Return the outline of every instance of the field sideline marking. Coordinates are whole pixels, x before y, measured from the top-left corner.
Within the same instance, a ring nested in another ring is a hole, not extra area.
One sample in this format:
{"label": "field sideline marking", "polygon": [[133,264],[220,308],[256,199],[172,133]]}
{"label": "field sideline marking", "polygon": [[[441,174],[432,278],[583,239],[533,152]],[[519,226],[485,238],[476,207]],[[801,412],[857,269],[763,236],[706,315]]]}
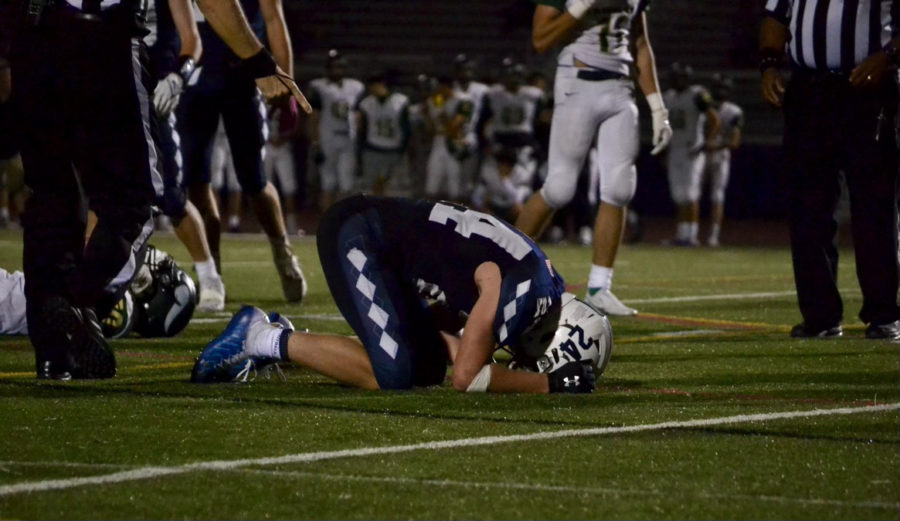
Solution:
{"label": "field sideline marking", "polygon": [[531,434],[479,437],[401,445],[303,453],[272,457],[254,458],[200,462],[168,467],[145,467],[103,475],[63,479],[36,481],[0,486],[0,497],[51,490],[60,490],[83,486],[113,484],[188,473],[198,471],[226,471],[245,467],[314,462],[344,458],[403,453],[425,450],[435,450],[503,444],[513,442],[550,440],[564,438],[653,431],[670,429],[704,427],[729,424],[763,422],[773,420],[900,410],[900,402],[886,405],[849,408],[819,409],[755,414],[617,427],[606,427],[537,432]]}
{"label": "field sideline marking", "polygon": [[689,496],[705,499],[728,499],[813,505],[845,506],[896,510],[900,508],[900,503],[893,503],[877,501],[849,501],[815,498],[799,498],[784,496],[740,494],[719,494],[702,492],[649,490],[602,487],[586,487],[505,482],[485,482],[433,479],[425,479],[379,476],[367,476],[346,474],[321,473],[301,471],[284,471],[253,469],[235,469],[236,472],[264,475],[343,481],[420,485],[442,487],[477,488],[533,491],[540,492],[559,492],[581,494],[600,494],[616,496],[634,495],[641,496],[668,496],[674,493],[684,493]]}

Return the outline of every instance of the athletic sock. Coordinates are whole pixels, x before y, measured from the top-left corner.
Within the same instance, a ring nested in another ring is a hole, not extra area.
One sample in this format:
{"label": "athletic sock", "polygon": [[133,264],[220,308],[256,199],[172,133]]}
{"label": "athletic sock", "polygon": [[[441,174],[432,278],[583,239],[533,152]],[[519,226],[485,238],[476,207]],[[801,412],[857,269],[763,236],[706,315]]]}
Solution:
{"label": "athletic sock", "polygon": [[5,208],[0,208],[0,220],[8,221],[10,217],[10,214],[8,208],[4,207]]}
{"label": "athletic sock", "polygon": [[699,222],[689,222],[688,225],[688,232],[687,239],[692,242],[696,242],[698,238],[699,226]]}
{"label": "athletic sock", "polygon": [[218,272],[215,265],[215,261],[211,258],[201,262],[195,262],[195,269],[199,280],[206,280],[218,278]]}
{"label": "athletic sock", "polygon": [[690,227],[690,223],[685,221],[679,221],[677,224],[676,240],[687,240],[689,237]]}
{"label": "athletic sock", "polygon": [[293,234],[297,232],[297,227],[296,218],[295,214],[291,213],[285,216],[285,227],[286,225],[288,235]]}
{"label": "athletic sock", "polygon": [[235,215],[234,216],[230,216],[228,219],[228,225],[230,229],[236,229],[240,227],[240,217]]}
{"label": "athletic sock", "polygon": [[288,360],[288,346],[289,338],[292,332],[279,326],[270,324],[263,321],[251,325],[247,338],[247,348],[251,356],[255,356],[280,360]]}
{"label": "athletic sock", "polygon": [[589,294],[594,294],[599,291],[612,289],[611,288],[613,273],[614,269],[610,267],[606,267],[592,264],[589,275],[588,288]]}
{"label": "athletic sock", "polygon": [[718,240],[720,235],[721,225],[719,224],[713,224],[711,230],[709,237],[710,240]]}

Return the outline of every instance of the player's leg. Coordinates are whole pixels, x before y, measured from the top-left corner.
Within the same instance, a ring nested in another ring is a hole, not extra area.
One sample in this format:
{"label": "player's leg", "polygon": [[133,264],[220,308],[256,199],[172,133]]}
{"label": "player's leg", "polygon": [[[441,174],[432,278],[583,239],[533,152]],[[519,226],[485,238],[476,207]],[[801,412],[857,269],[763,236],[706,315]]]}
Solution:
{"label": "player's leg", "polygon": [[671,197],[676,208],[676,232],[674,240],[670,241],[672,245],[687,245],[690,233],[691,207],[689,192],[690,178],[690,166],[689,153],[684,145],[669,146],[667,161],[667,173]]}
{"label": "player's leg", "polygon": [[687,215],[689,225],[687,238],[689,246],[697,246],[699,243],[699,232],[701,184],[706,157],[705,153],[701,152],[696,154],[691,158],[690,167],[690,179],[688,187],[688,194],[689,204],[687,207],[688,214]]}
{"label": "player's leg", "polygon": [[[206,241],[217,271],[221,273],[220,252],[221,221],[218,203],[212,188],[212,175],[215,170],[217,177],[221,171],[219,162],[225,160],[221,149],[213,153],[213,146],[220,117],[221,87],[217,84],[222,78],[207,71],[202,71],[197,85],[189,87],[183,94],[176,110],[177,116],[176,126],[180,139],[180,148],[182,159],[183,184],[186,188],[189,199],[197,210],[202,220]],[[213,165],[214,154],[217,164]]]}
{"label": "player's leg", "polygon": [[293,153],[291,146],[287,144],[276,148],[273,152],[275,163],[275,174],[279,182],[280,189],[280,193],[283,203],[283,210],[286,229],[289,235],[296,233],[298,229],[297,224],[295,200],[298,188],[297,178]]}
{"label": "player's leg", "polygon": [[711,202],[710,231],[707,242],[708,246],[717,247],[720,243],[720,236],[724,215],[725,193],[730,173],[730,162],[728,156],[709,160],[706,169],[710,174],[710,196]]}
{"label": "player's leg", "polygon": [[18,271],[10,273],[0,267],[0,335],[24,335],[28,334],[26,315],[26,306],[24,274]]}
{"label": "player's leg", "polygon": [[302,300],[306,293],[306,283],[298,262],[291,248],[284,224],[279,197],[274,185],[267,180],[263,171],[264,148],[268,134],[265,105],[259,95],[254,83],[241,77],[229,77],[226,81],[226,98],[228,102],[224,104],[222,114],[235,168],[243,193],[247,195],[258,219],[269,240],[275,264],[285,297],[288,301],[295,302]]}
{"label": "player's leg", "polygon": [[446,171],[447,188],[446,193],[448,200],[455,202],[462,202],[462,193],[464,181],[464,177],[463,162],[456,157],[448,154],[447,158],[447,162],[445,167]]}
{"label": "player's leg", "polygon": [[344,141],[338,153],[337,168],[339,189],[338,200],[342,199],[356,192],[356,171],[357,167],[356,152],[352,142],[348,139],[342,138]]}
{"label": "player's leg", "polygon": [[335,149],[331,146],[332,138],[328,141],[323,141],[320,147],[321,149],[322,161],[319,165],[320,188],[319,203],[319,210],[323,213],[335,203],[335,195],[338,188],[338,176],[337,155]]}
{"label": "player's leg", "polygon": [[541,189],[530,197],[523,206],[515,226],[531,238],[538,238],[550,222],[554,212],[568,203],[574,195],[578,177],[585,159],[594,141],[597,131],[598,119],[591,107],[595,104],[586,85],[591,83],[574,77],[574,72],[561,69],[557,74],[555,90],[556,102],[551,124],[548,165],[548,175]]}
{"label": "player's leg", "polygon": [[433,199],[438,198],[443,181],[444,173],[444,159],[447,153],[445,145],[436,139],[430,151],[426,165],[426,177],[424,187],[424,194],[426,198]]}
{"label": "player's leg", "polygon": [[631,93],[631,88],[622,86],[615,82],[605,82],[605,92],[597,92],[598,99],[607,99],[609,106],[618,107],[617,111],[601,123],[597,138],[597,160],[600,176],[600,203],[594,227],[593,262],[589,276],[586,300],[611,316],[633,316],[637,311],[621,303],[611,291],[615,260],[624,229],[626,209],[636,191],[637,177],[634,161],[637,155],[639,143],[638,130],[638,110]]}

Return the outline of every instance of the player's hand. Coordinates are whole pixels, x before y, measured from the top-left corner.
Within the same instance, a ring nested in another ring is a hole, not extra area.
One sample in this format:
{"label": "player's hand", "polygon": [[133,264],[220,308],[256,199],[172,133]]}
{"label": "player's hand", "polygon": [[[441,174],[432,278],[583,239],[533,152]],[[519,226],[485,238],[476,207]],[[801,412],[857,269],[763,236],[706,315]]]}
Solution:
{"label": "player's hand", "polygon": [[592,393],[596,384],[596,379],[591,365],[579,362],[569,362],[558,369],[548,374],[548,384],[550,393]]}
{"label": "player's hand", "polygon": [[184,86],[184,81],[178,72],[171,72],[157,84],[153,94],[153,102],[157,115],[162,118],[168,117],[177,105]]}
{"label": "player's hand", "polygon": [[669,115],[664,103],[662,96],[656,91],[645,96],[651,111],[653,134],[652,144],[654,148],[651,151],[651,155],[656,155],[663,151],[668,145],[672,137],[673,132],[669,122]]}
{"label": "player's hand", "polygon": [[858,88],[872,87],[881,84],[885,74],[890,66],[890,58],[883,51],[879,51],[867,57],[867,58],[852,70],[849,80],[852,86]]}
{"label": "player's hand", "polygon": [[781,107],[783,97],[785,90],[781,73],[777,68],[772,67],[767,69],[763,72],[761,85],[762,91],[762,95],[765,101],[776,107]]}
{"label": "player's hand", "polygon": [[275,103],[288,98],[293,97],[301,109],[308,114],[312,114],[312,108],[308,101],[299,88],[294,80],[284,72],[281,68],[276,66],[275,73],[269,76],[257,77],[255,80],[257,86],[266,100]]}

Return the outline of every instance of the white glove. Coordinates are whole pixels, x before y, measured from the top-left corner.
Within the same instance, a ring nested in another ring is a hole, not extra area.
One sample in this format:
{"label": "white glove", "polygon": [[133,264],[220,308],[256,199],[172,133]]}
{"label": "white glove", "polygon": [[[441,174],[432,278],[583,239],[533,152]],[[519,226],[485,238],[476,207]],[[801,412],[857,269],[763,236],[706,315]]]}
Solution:
{"label": "white glove", "polygon": [[153,100],[154,106],[158,116],[162,118],[168,117],[177,105],[184,86],[184,81],[179,73],[175,72],[171,72],[158,83],[154,91]]}
{"label": "white glove", "polygon": [[653,131],[653,136],[652,143],[654,147],[651,151],[651,155],[657,155],[668,146],[673,134],[668,118],[668,112],[659,93],[654,93],[647,96],[647,101],[651,111]]}
{"label": "white glove", "polygon": [[588,11],[594,6],[597,0],[575,0],[572,5],[568,9],[568,11],[571,16],[576,19],[581,19],[585,14]]}

